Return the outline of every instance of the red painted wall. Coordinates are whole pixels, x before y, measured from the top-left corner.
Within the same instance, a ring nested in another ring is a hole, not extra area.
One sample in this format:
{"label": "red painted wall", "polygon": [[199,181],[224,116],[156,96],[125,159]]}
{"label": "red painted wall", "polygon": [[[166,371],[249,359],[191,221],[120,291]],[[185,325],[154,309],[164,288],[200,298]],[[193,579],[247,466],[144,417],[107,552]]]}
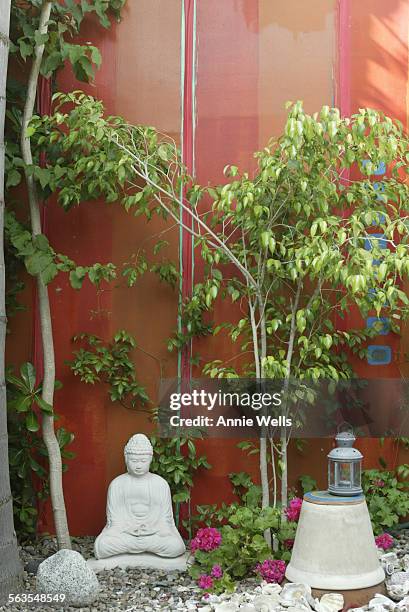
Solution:
{"label": "red painted wall", "polygon": [[[197,3],[195,41],[197,53],[195,90],[196,122],[192,135],[197,178],[200,182],[223,181],[222,168],[229,162],[248,169],[254,164],[252,154],[282,129],[286,100],[304,99],[307,110],[313,112],[324,104],[339,103],[345,112],[354,111],[360,106],[374,106],[407,122],[408,28],[409,0],[339,0],[289,0],[280,3],[267,0],[209,0]],[[108,340],[118,328],[131,330],[144,350],[161,359],[165,377],[177,375],[176,357],[167,353],[165,340],[176,325],[177,295],[148,275],[132,290],[119,285],[98,294],[90,285],[75,293],[62,278],[50,285],[59,379],[65,384],[58,394],[56,409],[62,416],[61,423],[77,435],[73,447],[77,454],[64,478],[70,528],[73,534],[96,534],[104,524],[106,490],[111,479],[124,469],[122,451],[125,440],[136,431],[148,431],[152,428],[145,415],[131,412],[110,403],[103,388],[88,388],[74,378],[63,361],[71,357],[73,335],[84,331],[96,333]],[[101,48],[104,63],[89,91],[103,99],[109,112],[122,114],[131,122],[151,124],[179,139],[182,125],[181,104],[181,2],[177,0],[129,0],[122,23],[105,32],[90,22],[84,37]],[[104,203],[85,203],[66,215],[52,202],[47,207],[47,230],[54,248],[85,264],[96,261],[120,263],[164,226],[157,219],[148,224]],[[214,468],[198,477],[192,503],[209,503],[230,499],[227,473],[247,469],[257,477],[257,457],[249,458],[235,447],[235,441],[211,440],[201,444]],[[310,473],[324,486],[327,454],[331,441],[311,440],[303,454],[291,449],[290,476],[294,484],[301,474]],[[154,399],[159,376],[158,362],[138,350],[133,356],[141,379]],[[231,357],[229,344],[219,337],[194,344],[193,351],[200,351],[205,359]],[[397,459],[396,448],[380,448],[375,441],[363,441],[368,465],[374,465],[381,451],[391,462]],[[8,358],[19,359],[16,338],[27,347],[27,328],[20,327],[22,319],[19,315]],[[78,87],[68,69],[59,78],[59,87],[66,90]],[[178,257],[178,231],[168,233],[170,256]],[[399,370],[396,363],[387,372],[373,369],[372,376],[399,376]],[[231,316],[231,305],[218,304],[219,318]],[[44,511],[40,529],[53,530],[49,514]],[[201,264],[196,260],[195,277],[200,278]]]}

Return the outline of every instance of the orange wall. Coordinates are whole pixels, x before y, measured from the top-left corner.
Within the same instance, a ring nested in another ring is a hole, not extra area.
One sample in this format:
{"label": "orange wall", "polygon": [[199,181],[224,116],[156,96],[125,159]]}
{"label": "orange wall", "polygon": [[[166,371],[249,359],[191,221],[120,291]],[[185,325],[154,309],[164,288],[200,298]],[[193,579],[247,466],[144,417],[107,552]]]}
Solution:
{"label": "orange wall", "polygon": [[[222,168],[229,162],[248,169],[254,164],[252,153],[265,145],[270,136],[280,133],[284,119],[284,105],[287,100],[304,99],[308,112],[341,100],[353,111],[363,105],[375,106],[406,121],[407,101],[409,0],[369,0],[351,1],[321,0],[274,2],[270,0],[209,0],[197,2],[196,42],[197,46],[195,157],[197,178],[200,182],[223,181]],[[177,295],[148,275],[132,290],[119,285],[97,294],[88,284],[79,293],[72,290],[63,278],[50,285],[59,379],[65,384],[58,394],[56,410],[63,416],[61,422],[77,435],[73,447],[77,454],[64,477],[70,527],[73,534],[97,534],[104,522],[106,489],[111,479],[123,469],[122,449],[125,441],[134,431],[151,429],[146,417],[109,403],[103,388],[88,388],[73,377],[63,361],[71,357],[73,335],[87,330],[109,339],[117,329],[125,328],[134,334],[141,347],[162,361],[164,376],[176,376],[176,356],[167,354],[165,340],[176,325]],[[89,91],[104,100],[109,112],[123,114],[129,121],[151,124],[179,139],[182,119],[180,89],[181,63],[181,2],[177,0],[129,0],[122,23],[103,33],[91,22],[83,37],[102,48],[103,65]],[[52,202],[47,208],[47,228],[53,247],[85,265],[95,261],[121,263],[146,240],[165,227],[160,221],[146,222],[133,218],[112,205],[85,203],[66,215]],[[230,500],[227,473],[249,469],[257,478],[257,458],[247,458],[231,440],[209,440],[201,444],[214,468],[197,479],[192,504]],[[324,486],[329,440],[310,440],[304,453],[291,449],[290,474],[293,484],[301,474],[310,473]],[[135,367],[153,399],[157,396],[158,362],[140,351],[134,351]],[[193,345],[207,359],[231,357],[231,348],[221,337]],[[367,466],[375,464],[380,450],[372,441],[362,442],[368,457]],[[66,89],[78,87],[68,69],[59,78],[59,87]],[[170,256],[177,258],[178,232],[168,233]],[[231,315],[229,305],[220,303],[217,315],[221,318]],[[52,529],[49,515],[43,514],[41,529]],[[381,449],[383,453],[394,459],[393,449]],[[195,276],[200,277],[201,263],[196,261]]]}

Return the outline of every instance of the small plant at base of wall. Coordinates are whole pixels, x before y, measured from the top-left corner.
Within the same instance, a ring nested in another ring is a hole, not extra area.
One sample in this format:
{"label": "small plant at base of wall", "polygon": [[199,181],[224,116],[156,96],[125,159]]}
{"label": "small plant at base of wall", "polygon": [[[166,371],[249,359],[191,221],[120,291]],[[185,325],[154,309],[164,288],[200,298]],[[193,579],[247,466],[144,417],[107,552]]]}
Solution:
{"label": "small plant at base of wall", "polygon": [[[47,464],[47,451],[39,431],[40,426],[38,416],[45,410],[49,413],[50,407],[45,405],[41,397],[41,384],[36,384],[36,372],[34,366],[30,363],[24,363],[20,369],[20,376],[16,376],[9,367],[6,374],[8,406],[9,459],[15,528],[20,541],[32,537],[36,532],[38,513],[38,504],[45,500],[49,497],[49,482]],[[59,445],[63,462],[63,472],[68,468],[67,461],[74,458],[75,454],[67,449],[74,439],[74,435],[63,427],[56,429],[56,435]],[[60,388],[61,384],[57,382],[55,388]],[[50,410],[55,418],[59,418]]]}
{"label": "small plant at base of wall", "polygon": [[[363,470],[362,479],[363,488],[366,498],[373,528],[375,535],[381,534],[387,529],[391,529],[397,525],[402,517],[406,517],[409,513],[409,487],[408,485],[409,465],[402,465],[393,470]],[[403,481],[399,480],[401,477]]]}

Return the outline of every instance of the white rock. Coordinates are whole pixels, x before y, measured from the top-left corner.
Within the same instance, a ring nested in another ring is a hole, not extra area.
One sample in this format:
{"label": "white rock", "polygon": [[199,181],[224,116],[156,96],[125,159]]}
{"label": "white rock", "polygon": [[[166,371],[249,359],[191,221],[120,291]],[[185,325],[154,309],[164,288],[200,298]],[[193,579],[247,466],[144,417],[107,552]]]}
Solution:
{"label": "white rock", "polygon": [[308,600],[311,596],[311,588],[309,585],[301,583],[287,583],[283,588],[280,594],[283,603],[287,602],[290,603],[294,603],[298,602],[303,599]]}
{"label": "white rock", "polygon": [[377,593],[374,598],[371,599],[368,604],[368,608],[371,610],[374,610],[374,612],[381,612],[385,610],[393,610],[396,604],[389,598],[381,594]]}
{"label": "white rock", "polygon": [[396,605],[395,610],[397,612],[408,612],[409,610],[409,596],[407,596]]}
{"label": "white rock", "polygon": [[408,582],[409,582],[409,572],[404,571],[406,572],[395,572],[390,578],[390,583],[393,584],[404,584]]}
{"label": "white rock", "polygon": [[88,566],[81,554],[75,551],[63,549],[48,558],[39,565],[36,580],[36,588],[39,593],[60,594],[66,594],[66,599],[65,604],[69,604],[76,607],[83,607],[91,605],[96,599],[99,593],[100,588],[96,575]]}
{"label": "white rock", "polygon": [[406,556],[405,554],[401,560],[402,564],[402,568],[406,571],[409,571],[409,556],[407,553]]}
{"label": "white rock", "polygon": [[397,601],[402,599],[409,594],[409,581],[401,584],[386,584],[386,589],[391,598]]}
{"label": "white rock", "polygon": [[214,610],[216,612],[235,612],[240,609],[237,603],[224,601],[215,605]]}
{"label": "white rock", "polygon": [[385,553],[380,555],[380,561],[383,568],[387,575],[391,575],[394,571],[399,570],[401,566],[400,561],[396,553],[390,552],[392,553]]}
{"label": "white rock", "polygon": [[321,611],[324,612],[338,612],[343,609],[344,605],[344,598],[342,594],[336,593],[325,593],[321,598],[319,602]]}
{"label": "white rock", "polygon": [[272,612],[280,608],[280,599],[277,593],[270,595],[264,594],[257,596],[253,599],[252,603],[257,612]]}
{"label": "white rock", "polygon": [[282,589],[282,588],[279,584],[275,583],[270,583],[265,582],[261,583],[260,588],[262,594],[270,595],[277,594],[281,593]]}

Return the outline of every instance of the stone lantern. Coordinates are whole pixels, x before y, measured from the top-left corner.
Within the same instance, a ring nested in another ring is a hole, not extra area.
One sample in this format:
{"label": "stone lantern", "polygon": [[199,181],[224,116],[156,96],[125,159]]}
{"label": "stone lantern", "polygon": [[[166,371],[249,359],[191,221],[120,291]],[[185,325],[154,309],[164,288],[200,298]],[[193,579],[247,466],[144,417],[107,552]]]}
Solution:
{"label": "stone lantern", "polygon": [[361,486],[361,468],[363,456],[353,445],[356,436],[351,432],[341,432],[336,437],[337,446],[328,455],[328,490],[305,493],[290,562],[286,571],[286,577],[289,581],[307,584],[313,588],[329,590],[352,590],[372,587],[384,581],[385,575],[379,561],[369,514]]}
{"label": "stone lantern", "polygon": [[336,438],[337,446],[328,455],[328,493],[339,496],[354,496],[363,494],[361,484],[361,470],[363,455],[356,449],[352,447],[356,439],[352,432],[343,432],[337,434]]}

